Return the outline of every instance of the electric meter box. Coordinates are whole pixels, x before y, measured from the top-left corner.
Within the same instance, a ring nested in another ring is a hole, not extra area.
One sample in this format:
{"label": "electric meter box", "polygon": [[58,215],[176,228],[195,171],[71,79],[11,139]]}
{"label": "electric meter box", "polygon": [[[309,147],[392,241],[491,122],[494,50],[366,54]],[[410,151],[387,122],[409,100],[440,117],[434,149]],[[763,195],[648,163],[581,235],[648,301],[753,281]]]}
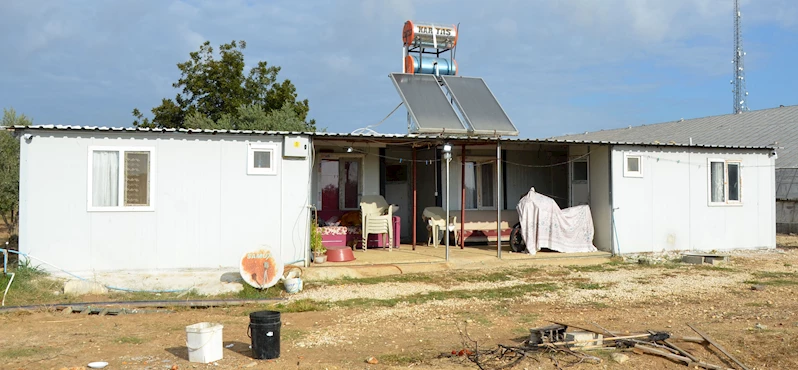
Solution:
{"label": "electric meter box", "polygon": [[301,136],[285,136],[283,148],[284,148],[284,157],[303,158],[307,158],[309,151],[309,141],[307,137]]}

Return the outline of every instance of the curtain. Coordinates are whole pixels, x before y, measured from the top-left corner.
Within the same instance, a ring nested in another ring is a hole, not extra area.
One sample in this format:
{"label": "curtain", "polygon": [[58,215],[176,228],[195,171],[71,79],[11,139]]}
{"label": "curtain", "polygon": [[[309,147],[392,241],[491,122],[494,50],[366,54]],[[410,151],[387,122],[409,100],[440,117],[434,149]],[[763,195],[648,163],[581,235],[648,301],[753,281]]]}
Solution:
{"label": "curtain", "polygon": [[[477,200],[476,177],[476,167],[474,162],[468,162],[468,160],[465,164],[465,186],[466,198],[465,209],[477,209]],[[458,188],[456,185],[452,188],[456,189]],[[460,192],[455,192],[456,194]]]}
{"label": "curtain", "polygon": [[119,153],[112,151],[93,151],[92,172],[92,205],[97,207],[112,206],[118,206],[119,158]]}
{"label": "curtain", "polygon": [[732,201],[740,201],[740,177],[739,164],[733,164],[728,164],[729,200]]}
{"label": "curtain", "polygon": [[321,190],[321,209],[326,211],[339,209],[339,164],[338,160],[322,160],[320,163],[320,169],[319,186]]}
{"label": "curtain", "polygon": [[724,162],[711,162],[711,202],[725,202],[724,181]]}
{"label": "curtain", "polygon": [[359,208],[359,201],[358,197],[359,187],[359,161],[353,160],[344,161],[343,178],[344,182],[343,186],[344,196],[344,208],[349,209],[354,209]]}
{"label": "curtain", "polygon": [[495,192],[494,187],[495,179],[495,166],[491,163],[484,163],[480,165],[481,179],[481,192],[482,202],[481,206],[486,207],[490,207],[494,206],[494,201]]}

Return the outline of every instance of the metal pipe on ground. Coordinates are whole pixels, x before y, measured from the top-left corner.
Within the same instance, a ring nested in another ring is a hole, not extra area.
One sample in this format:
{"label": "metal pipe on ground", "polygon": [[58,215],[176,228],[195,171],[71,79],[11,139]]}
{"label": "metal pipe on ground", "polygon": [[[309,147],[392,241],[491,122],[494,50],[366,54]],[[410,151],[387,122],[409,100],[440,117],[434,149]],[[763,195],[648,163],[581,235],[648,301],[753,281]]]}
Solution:
{"label": "metal pipe on ground", "polygon": [[72,303],[58,304],[48,304],[0,307],[0,313],[11,312],[25,310],[52,309],[62,309],[72,306],[114,306],[143,308],[148,307],[162,308],[171,307],[182,307],[203,308],[229,306],[240,306],[248,304],[271,303],[286,300],[283,298],[269,298],[265,299],[248,299],[226,300],[171,300],[149,301],[117,301]]}

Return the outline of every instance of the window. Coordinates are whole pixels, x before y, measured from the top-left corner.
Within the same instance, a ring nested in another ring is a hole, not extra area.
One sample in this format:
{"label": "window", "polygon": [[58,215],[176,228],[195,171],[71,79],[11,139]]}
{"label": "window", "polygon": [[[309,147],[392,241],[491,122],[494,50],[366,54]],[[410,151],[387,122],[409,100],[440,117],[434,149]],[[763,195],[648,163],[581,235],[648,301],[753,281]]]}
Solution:
{"label": "window", "polygon": [[624,177],[642,177],[642,157],[639,155],[631,155],[625,154],[624,156],[625,160]]}
{"label": "window", "polygon": [[354,210],[359,208],[360,195],[362,191],[361,176],[361,158],[342,157],[335,159],[322,159],[319,168],[319,176],[320,210]]}
{"label": "window", "polygon": [[588,179],[588,164],[587,160],[573,161],[573,179],[572,179],[574,183],[583,182],[587,183]]}
{"label": "window", "polygon": [[478,209],[495,208],[495,193],[496,171],[495,163],[491,162],[487,162],[465,161],[465,170],[466,209]]}
{"label": "window", "polygon": [[728,198],[730,202],[739,202],[741,199],[740,182],[740,163],[727,163],[728,183]]}
{"label": "window", "polygon": [[151,210],[153,205],[151,193],[152,188],[153,162],[153,148],[90,148],[89,155],[88,207],[89,211],[137,210]]}
{"label": "window", "polygon": [[248,152],[248,169],[247,173],[250,175],[277,175],[274,152],[275,154],[276,148],[272,145],[254,143],[249,145]]}
{"label": "window", "polygon": [[737,161],[727,161],[710,159],[709,162],[709,203],[712,205],[733,204],[741,202],[741,163]]}

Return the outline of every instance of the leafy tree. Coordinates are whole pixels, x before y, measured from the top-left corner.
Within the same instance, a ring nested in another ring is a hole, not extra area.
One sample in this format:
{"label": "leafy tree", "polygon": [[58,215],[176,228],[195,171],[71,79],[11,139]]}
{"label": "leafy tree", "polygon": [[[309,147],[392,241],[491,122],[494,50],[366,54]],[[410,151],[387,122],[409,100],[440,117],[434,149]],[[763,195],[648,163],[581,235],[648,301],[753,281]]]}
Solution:
{"label": "leafy tree", "polygon": [[235,114],[223,114],[219,120],[215,121],[197,112],[190,113],[186,118],[184,124],[184,128],[201,129],[267,130],[284,131],[304,131],[308,130],[307,124],[299,118],[291,104],[286,102],[280,109],[272,110],[268,112],[260,105],[246,105],[238,107]]}
{"label": "leafy tree", "polygon": [[247,44],[243,41],[220,45],[219,58],[215,59],[213,47],[206,40],[198,51],[190,52],[190,60],[176,65],[181,72],[181,78],[172,86],[182,90],[172,99],[163,99],[161,104],[151,110],[154,116],[152,120],[145,118],[137,108],[133,110],[135,127],[186,128],[214,128],[276,130],[315,131],[315,120],[306,121],[309,110],[309,100],[297,101],[296,89],[289,79],[278,83],[277,75],[282,68],[268,65],[266,61],[260,61],[246,75],[243,51]]}
{"label": "leafy tree", "polygon": [[[19,218],[19,154],[20,150],[19,141],[10,134],[9,130],[3,129],[0,132],[0,216],[8,229],[11,235],[16,235]],[[0,122],[0,127],[27,126],[31,125],[32,121],[23,114],[18,116],[14,109],[3,109],[3,116]]]}

